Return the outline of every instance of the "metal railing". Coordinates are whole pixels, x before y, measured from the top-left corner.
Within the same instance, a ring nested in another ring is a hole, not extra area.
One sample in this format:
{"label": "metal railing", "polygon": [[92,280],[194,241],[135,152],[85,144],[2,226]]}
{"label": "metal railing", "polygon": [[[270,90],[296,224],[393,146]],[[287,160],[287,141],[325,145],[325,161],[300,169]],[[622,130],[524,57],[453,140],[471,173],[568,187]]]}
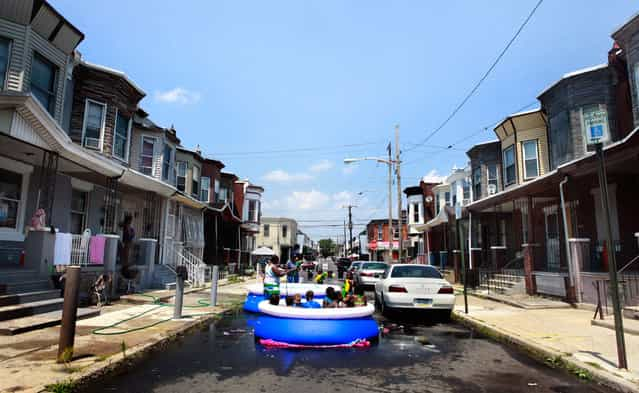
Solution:
{"label": "metal railing", "polygon": [[[620,302],[622,307],[636,306],[639,305],[639,274],[630,273],[632,274],[623,274],[619,275],[619,294]],[[595,280],[592,284],[595,290],[597,298],[597,308],[595,312],[594,318],[599,314],[601,319],[603,319],[605,315],[611,314],[612,310],[612,300],[610,284],[608,279],[601,279],[599,280]]]}
{"label": "metal railing", "polygon": [[89,245],[91,237],[90,233],[86,234],[87,233],[79,235],[77,234],[71,234],[72,243],[71,241],[71,259],[70,264],[80,266],[86,266],[89,260],[88,255]]}
{"label": "metal railing", "polygon": [[176,266],[185,266],[189,277],[186,281],[194,287],[199,287],[204,285],[208,266],[198,257],[184,248],[180,251],[174,250]]}
{"label": "metal railing", "polygon": [[480,289],[487,290],[488,293],[501,294],[509,293],[516,285],[522,282],[524,278],[524,274],[523,270],[515,269],[478,269],[478,280]]}

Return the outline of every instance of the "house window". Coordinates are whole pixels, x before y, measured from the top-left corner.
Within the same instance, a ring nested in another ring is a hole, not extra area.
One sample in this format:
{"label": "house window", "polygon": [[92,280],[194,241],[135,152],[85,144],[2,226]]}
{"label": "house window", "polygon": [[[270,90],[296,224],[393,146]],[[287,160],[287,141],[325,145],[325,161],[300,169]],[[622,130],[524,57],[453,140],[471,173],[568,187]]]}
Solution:
{"label": "house window", "polygon": [[10,41],[5,39],[0,39],[0,89],[4,89],[6,85],[6,80],[9,62],[10,54]]}
{"label": "house window", "polygon": [[183,192],[185,191],[186,175],[187,167],[187,163],[183,161],[177,161],[177,176],[176,180],[177,184],[177,188],[178,190]]}
{"label": "house window", "polygon": [[88,148],[100,150],[102,147],[102,138],[106,117],[106,105],[92,100],[87,100],[85,106],[85,112],[83,128],[83,146]]}
{"label": "house window", "polygon": [[200,168],[196,166],[193,166],[192,171],[192,188],[191,192],[193,196],[197,198],[198,197],[200,193],[200,189],[199,185],[200,181]]}
{"label": "house window", "polygon": [[164,144],[163,161],[162,174],[162,178],[164,181],[168,181],[172,170],[172,163],[174,151],[172,147],[168,144]]}
{"label": "house window", "polygon": [[504,178],[506,187],[507,186],[516,182],[516,170],[515,157],[514,146],[510,146],[503,151],[504,173]]}
{"label": "house window", "polygon": [[153,164],[154,152],[155,138],[143,136],[142,139],[142,146],[140,156],[140,171],[146,175],[153,176]]}
{"label": "house window", "polygon": [[419,209],[419,205],[418,203],[414,203],[412,204],[413,212],[413,222],[415,223],[419,223],[420,221]]}
{"label": "house window", "polygon": [[469,179],[466,179],[462,180],[463,200],[463,204],[465,204],[469,202],[470,201],[471,193],[470,181]]}
{"label": "house window", "polygon": [[220,187],[220,183],[218,179],[215,179],[214,182],[214,196],[215,200],[212,202],[217,202],[219,199]]}
{"label": "house window", "polygon": [[435,196],[435,214],[436,216],[439,212],[441,207],[440,196],[438,192]]}
{"label": "house window", "polygon": [[451,204],[450,196],[450,192],[448,191],[446,191],[444,195],[445,201],[445,205],[450,206]]}
{"label": "house window", "polygon": [[265,237],[269,237],[270,235],[270,225],[268,224],[264,224],[263,229],[264,238]]}
{"label": "house window", "polygon": [[248,221],[251,222],[257,222],[258,212],[257,205],[257,201],[255,200],[249,200],[248,205]]}
{"label": "house window", "polygon": [[402,229],[398,228],[397,229],[393,231],[393,239],[399,239],[399,235],[401,230]]}
{"label": "house window", "polygon": [[537,140],[522,141],[522,145],[524,160],[524,178],[528,179],[536,177],[539,175],[538,154],[538,144]]}
{"label": "house window", "polygon": [[378,241],[382,241],[383,239],[383,227],[380,223],[380,225],[378,225],[378,234],[377,239]]}
{"label": "house window", "polygon": [[32,62],[31,73],[31,91],[33,94],[47,110],[50,114],[54,112],[55,94],[55,75],[56,73],[55,66],[50,62],[38,54],[34,54]]}
{"label": "house window", "polygon": [[208,177],[201,177],[201,183],[200,200],[204,202],[209,202],[210,186],[210,178]]}
{"label": "house window", "polygon": [[221,187],[219,190],[219,200],[223,202],[226,202],[228,198],[228,189],[225,187]]}
{"label": "house window", "polygon": [[4,169],[0,169],[0,228],[18,229],[18,222],[20,206],[22,198],[22,185],[23,177],[21,174],[12,172]]}
{"label": "house window", "polygon": [[75,234],[81,234],[85,231],[86,223],[87,209],[88,193],[80,190],[72,189],[71,202],[70,215],[71,213],[71,220],[70,233]]}
{"label": "house window", "polygon": [[487,166],[488,194],[491,195],[498,191],[498,175],[497,164],[490,164]]}
{"label": "house window", "polygon": [[288,234],[288,229],[287,225],[283,225],[282,228],[282,235],[284,239],[286,239]]}
{"label": "house window", "polygon": [[481,199],[481,166],[480,166],[473,168],[473,200],[477,200]]}
{"label": "house window", "polygon": [[121,160],[128,161],[129,140],[131,121],[131,119],[118,111],[116,118],[116,124],[114,138],[113,155]]}

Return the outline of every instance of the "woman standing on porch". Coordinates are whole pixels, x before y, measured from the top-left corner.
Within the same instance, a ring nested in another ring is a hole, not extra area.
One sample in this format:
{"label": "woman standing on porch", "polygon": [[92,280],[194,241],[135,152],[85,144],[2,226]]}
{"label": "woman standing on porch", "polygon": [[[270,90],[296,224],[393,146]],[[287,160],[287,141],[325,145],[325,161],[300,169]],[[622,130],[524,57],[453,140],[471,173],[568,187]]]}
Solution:
{"label": "woman standing on porch", "polygon": [[120,264],[124,267],[128,267],[129,263],[129,259],[130,249],[132,245],[133,241],[135,237],[135,232],[132,226],[132,216],[126,215],[121,225],[122,229],[122,246],[120,250]]}

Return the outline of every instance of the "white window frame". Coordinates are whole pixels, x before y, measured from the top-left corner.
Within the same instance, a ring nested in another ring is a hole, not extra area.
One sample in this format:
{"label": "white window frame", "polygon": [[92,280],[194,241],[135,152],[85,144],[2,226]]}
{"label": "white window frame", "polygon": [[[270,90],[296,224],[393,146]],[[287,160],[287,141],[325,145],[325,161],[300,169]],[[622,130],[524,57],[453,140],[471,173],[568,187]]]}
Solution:
{"label": "white window frame", "polygon": [[140,172],[141,173],[146,175],[143,170],[143,165],[142,167],[143,159],[142,161],[144,143],[145,139],[153,140],[153,150],[151,158],[151,175],[149,176],[156,177],[155,165],[156,147],[158,139],[157,137],[146,135],[142,135],[140,141],[139,163],[138,167]]}
{"label": "white window frame", "polygon": [[[52,91],[46,93],[51,94],[52,104],[52,108],[45,108],[45,110],[53,116],[58,108],[57,107],[58,103],[57,101],[58,85],[60,69],[59,65],[52,61],[46,56],[37,51],[33,51],[31,58],[31,69],[29,77],[30,90],[33,91],[33,80],[32,76],[33,70],[33,65],[37,57],[40,57],[43,62],[47,62],[53,66],[53,84]],[[32,91],[32,95],[36,100],[39,103],[44,107],[44,104],[38,100]]]}
{"label": "white window frame", "polygon": [[9,38],[4,36],[0,36],[0,40],[3,40],[8,42],[8,53],[7,60],[6,69],[4,77],[4,82],[0,88],[0,89],[5,90],[7,89],[9,72],[12,58],[12,54],[13,40]]}
{"label": "white window frame", "polygon": [[[539,146],[538,139],[532,139],[526,140],[521,142],[522,155],[523,161],[524,176],[524,180],[529,180],[538,177],[540,173]],[[534,158],[527,158],[526,153],[525,144],[533,143],[535,147],[535,155],[534,160],[536,161],[537,173],[533,175],[527,174],[527,167],[526,162]]]}
{"label": "white window frame", "polygon": [[[258,222],[259,205],[257,200],[252,199],[248,199],[248,201],[247,218],[249,222]],[[255,204],[254,205],[254,210],[253,208],[254,216],[252,220],[251,213],[251,203]]]}
{"label": "white window frame", "polygon": [[[125,157],[120,157],[115,154],[115,150],[117,130],[117,125],[119,113],[119,109],[116,108],[115,118],[115,122],[113,130],[112,155],[115,158],[123,162],[128,163],[130,155],[131,133],[132,121],[132,117],[129,117],[127,128],[127,136],[125,148]],[[155,151],[155,146],[154,149]]]}
{"label": "white window frame", "polygon": [[[209,203],[210,201],[210,177],[206,176],[200,176],[200,199],[201,201]],[[205,199],[203,196],[204,191],[205,192],[207,193],[207,197]],[[204,185],[204,182],[206,178],[207,185],[205,189]]]}
{"label": "white window frame", "polygon": [[270,224],[264,224],[263,227],[263,235],[265,238],[270,237]]}
{"label": "white window frame", "polygon": [[[184,189],[185,190],[181,191],[186,193],[188,174],[188,165],[187,161],[181,160],[176,160],[176,189],[178,186],[178,178],[180,177],[184,177]],[[181,164],[185,165],[184,166],[184,176],[180,176],[179,173]]]}
{"label": "white window frame", "polygon": [[[196,165],[192,165],[191,172],[191,196],[195,197],[200,198],[201,182],[200,184],[201,174],[201,169],[200,167]],[[198,191],[194,190],[194,187],[193,187],[195,183],[197,183]],[[196,168],[198,173],[197,180],[195,174]]]}
{"label": "white window frame", "polygon": [[2,157],[0,157],[0,165],[3,169],[17,173],[19,173],[22,177],[20,200],[18,203],[18,207],[16,228],[0,228],[0,240],[9,241],[24,241],[25,237],[24,232],[26,206],[28,196],[30,175],[33,171],[33,167],[29,165]]}
{"label": "white window frame", "polygon": [[377,233],[377,240],[379,241],[383,241],[383,226],[382,224],[378,224]]}
{"label": "white window frame", "polygon": [[[175,170],[175,146],[164,141],[162,148],[163,149],[162,154],[162,169],[161,178],[162,180],[170,183],[172,178],[171,177],[171,172]],[[170,149],[169,156],[169,166],[167,176],[165,180],[164,175],[165,155],[167,145]]]}
{"label": "white window frame", "polygon": [[[510,145],[503,150],[502,155],[502,162],[504,163],[503,167],[503,171],[504,187],[517,183],[517,160],[515,148],[515,145]],[[508,167],[506,164],[506,153],[512,149],[513,157],[514,174],[514,178],[510,183],[508,180],[507,171]]]}
{"label": "white window frame", "polygon": [[[104,135],[105,131],[106,115],[108,107],[106,103],[101,102],[87,98],[86,97],[85,102],[83,121],[82,132],[81,145],[87,149],[103,151]],[[89,103],[102,106],[103,108],[100,131],[99,144],[98,142],[99,147],[96,149],[92,147],[86,146],[85,141],[85,136],[87,124],[88,112]]]}
{"label": "white window frame", "polygon": [[490,171],[491,166],[494,166],[495,170],[495,179],[494,177],[495,182],[495,186],[496,188],[495,193],[499,192],[499,171],[498,164],[496,163],[490,163],[486,165],[486,170],[487,188],[486,192],[488,193],[488,188],[491,184],[491,180]]}

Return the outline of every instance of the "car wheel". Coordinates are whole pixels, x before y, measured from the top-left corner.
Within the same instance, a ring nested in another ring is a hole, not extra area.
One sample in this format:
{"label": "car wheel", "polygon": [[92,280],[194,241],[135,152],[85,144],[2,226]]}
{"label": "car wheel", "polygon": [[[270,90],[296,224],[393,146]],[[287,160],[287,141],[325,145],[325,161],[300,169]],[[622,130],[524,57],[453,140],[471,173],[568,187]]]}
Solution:
{"label": "car wheel", "polygon": [[374,297],[374,304],[375,310],[379,310],[381,309],[381,305],[379,299],[379,298],[376,291],[375,290]]}
{"label": "car wheel", "polygon": [[391,311],[391,309],[390,308],[386,306],[383,296],[383,292],[380,301],[380,311],[384,316],[388,316],[388,315]]}

